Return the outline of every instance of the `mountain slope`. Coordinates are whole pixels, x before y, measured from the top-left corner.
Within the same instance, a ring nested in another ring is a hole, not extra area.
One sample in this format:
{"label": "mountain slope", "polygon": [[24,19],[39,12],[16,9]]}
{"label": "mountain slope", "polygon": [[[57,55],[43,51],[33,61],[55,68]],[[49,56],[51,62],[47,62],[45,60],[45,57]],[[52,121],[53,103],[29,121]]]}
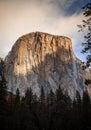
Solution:
{"label": "mountain slope", "polygon": [[[8,90],[13,92],[14,94],[17,88],[19,88],[21,95],[24,95],[25,91],[28,87],[32,87],[33,93],[36,93],[38,97],[40,94],[40,89],[41,85],[43,87],[46,94],[52,89],[55,92],[58,87],[60,86],[64,92],[68,91],[68,93],[73,100],[74,96],[75,98],[76,90],[78,90],[82,96],[83,91],[86,87],[84,84],[85,79],[91,78],[91,74],[89,70],[90,69],[83,70],[82,67],[84,66],[80,60],[76,58],[73,52],[72,48],[72,44],[70,39],[66,37],[62,36],[58,36],[52,35],[46,33],[38,32],[34,32],[36,33],[31,33],[23,36],[18,39],[5,59],[5,76],[8,83]],[[89,90],[90,93],[90,86],[87,86]]]}

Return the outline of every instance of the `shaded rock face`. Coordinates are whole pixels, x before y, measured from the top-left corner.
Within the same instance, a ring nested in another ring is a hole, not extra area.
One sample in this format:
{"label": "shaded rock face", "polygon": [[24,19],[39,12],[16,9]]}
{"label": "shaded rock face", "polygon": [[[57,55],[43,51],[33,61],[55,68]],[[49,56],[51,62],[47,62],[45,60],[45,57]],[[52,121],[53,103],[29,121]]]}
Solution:
{"label": "shaded rock face", "polygon": [[71,40],[69,38],[61,36],[56,36],[45,33],[37,32],[35,33],[31,33],[21,37],[18,39],[5,59],[5,76],[8,83],[8,90],[13,92],[14,93],[15,93],[17,88],[19,88],[21,95],[24,95],[26,89],[30,87],[32,88],[33,92],[37,94],[38,97],[40,94],[40,90],[41,86],[43,87],[46,94],[49,93],[50,89],[51,89],[55,92],[58,87],[60,86],[64,92],[68,92],[71,98],[74,98],[77,89],[81,94],[82,94],[85,87],[84,82],[85,78],[89,78],[91,76],[89,70],[90,69],[82,70],[83,65],[81,61],[75,57],[74,53],[73,53]]}

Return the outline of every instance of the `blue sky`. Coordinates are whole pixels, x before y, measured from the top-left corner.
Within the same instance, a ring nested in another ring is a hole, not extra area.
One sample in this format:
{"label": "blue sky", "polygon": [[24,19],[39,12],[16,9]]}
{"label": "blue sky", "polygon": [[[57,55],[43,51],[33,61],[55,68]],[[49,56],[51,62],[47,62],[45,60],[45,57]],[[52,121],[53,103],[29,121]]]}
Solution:
{"label": "blue sky", "polygon": [[74,0],[76,1],[72,0],[74,1],[71,5],[66,11],[67,15],[70,15],[68,16],[75,14],[73,13],[78,13],[78,14],[82,11],[81,7],[82,7],[88,3],[89,2],[91,1],[89,0]]}
{"label": "blue sky", "polygon": [[75,55],[84,61],[85,60],[85,56],[84,55],[80,53],[82,48],[81,44],[84,39],[83,38],[83,33],[80,33],[79,34],[77,25],[82,23],[83,16],[82,14],[82,10],[81,8],[87,3],[91,1],[89,0],[0,0],[0,57],[5,57],[11,49],[12,46],[19,37],[25,34],[36,31],[40,31],[49,33],[57,35],[62,35],[70,37],[72,40],[73,48]]}

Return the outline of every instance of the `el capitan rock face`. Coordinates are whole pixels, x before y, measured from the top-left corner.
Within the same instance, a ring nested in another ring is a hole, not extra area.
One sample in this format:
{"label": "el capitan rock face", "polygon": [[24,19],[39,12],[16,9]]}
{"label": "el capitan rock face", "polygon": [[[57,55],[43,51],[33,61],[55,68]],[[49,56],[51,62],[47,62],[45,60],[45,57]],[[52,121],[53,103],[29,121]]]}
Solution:
{"label": "el capitan rock face", "polygon": [[[33,92],[37,94],[38,97],[40,94],[40,89],[41,85],[44,89],[46,94],[52,89],[55,92],[58,87],[60,86],[63,90],[65,92],[67,91],[71,98],[74,98],[77,89],[81,95],[83,91],[85,86],[84,84],[85,78],[89,78],[91,76],[90,73],[89,69],[83,70],[82,69],[83,65],[81,61],[75,57],[74,53],[73,53],[71,40],[69,38],[62,36],[58,36],[52,35],[45,33],[39,32],[35,32],[37,33],[31,33],[23,36],[18,39],[5,59],[5,76],[8,83],[8,90],[13,92],[14,93],[15,93],[17,88],[19,88],[21,95],[24,95],[26,89],[30,87],[32,88]],[[88,88],[90,92],[90,85]]]}

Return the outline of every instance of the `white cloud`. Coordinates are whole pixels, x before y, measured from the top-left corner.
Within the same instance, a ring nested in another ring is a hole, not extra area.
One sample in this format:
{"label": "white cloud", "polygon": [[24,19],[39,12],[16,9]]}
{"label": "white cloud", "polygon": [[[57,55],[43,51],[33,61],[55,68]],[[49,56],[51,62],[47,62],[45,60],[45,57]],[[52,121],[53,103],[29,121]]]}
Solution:
{"label": "white cloud", "polygon": [[[9,3],[3,3],[3,1],[0,5],[0,56],[4,57],[5,56],[6,56],[11,48],[11,47],[17,39],[19,37],[23,35],[24,34],[29,33],[35,31],[39,31],[51,33],[51,34],[64,35],[69,37],[72,38],[73,44],[74,48],[80,40],[81,43],[80,37],[80,34],[76,31],[78,31],[77,24],[81,23],[82,15],[80,14],[78,15],[76,14],[72,16],[67,17],[63,16],[63,9],[60,9],[60,13],[59,15],[58,10],[59,10],[56,5],[55,7],[55,1],[53,0],[50,1],[46,0],[46,2],[42,2],[41,5],[35,0],[36,1],[28,3],[22,4],[14,4],[13,2]],[[60,6],[64,6],[66,1],[68,0],[57,0],[57,2],[59,1],[60,5],[62,1],[62,5]],[[72,5],[72,0],[69,0],[69,5],[66,6],[70,6],[71,3]],[[54,2],[54,3],[50,3],[53,2]]]}

